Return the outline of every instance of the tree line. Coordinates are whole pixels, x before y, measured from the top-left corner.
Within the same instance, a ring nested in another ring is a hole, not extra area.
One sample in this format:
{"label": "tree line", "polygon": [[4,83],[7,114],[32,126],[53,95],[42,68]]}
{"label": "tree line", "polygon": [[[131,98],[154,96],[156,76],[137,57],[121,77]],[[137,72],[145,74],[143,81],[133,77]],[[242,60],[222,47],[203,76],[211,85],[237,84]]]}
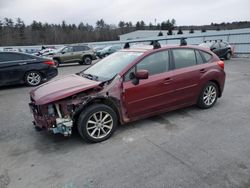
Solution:
{"label": "tree line", "polygon": [[150,29],[160,29],[164,30],[168,29],[172,30],[176,24],[174,19],[154,25],[151,23],[147,26],[144,21],[138,21],[134,24],[131,22],[120,21],[117,25],[111,24],[107,24],[103,19],[97,20],[95,26],[82,22],[77,25],[75,24],[68,24],[64,21],[59,24],[51,24],[39,22],[34,20],[31,24],[27,25],[24,22],[20,17],[14,20],[10,18],[5,18],[2,20],[0,20],[0,46],[24,45],[57,44],[79,43],[86,42],[106,41],[117,40],[119,39],[119,35],[137,30]]}
{"label": "tree line", "polygon": [[[137,30],[168,30],[167,35],[172,35],[173,28],[178,30],[177,34],[182,34],[182,30],[186,30],[189,29],[192,34],[194,30],[201,29],[201,32],[205,32],[209,29],[217,29],[215,30],[226,29],[244,27],[250,27],[250,22],[242,22],[224,23],[224,22],[220,24],[212,23],[210,25],[202,26],[176,26],[176,19],[169,19],[160,23],[151,24],[153,23],[146,24],[143,20],[138,21],[134,24],[130,21],[128,22],[124,21],[120,21],[117,25],[111,24],[106,23],[103,19],[97,20],[94,26],[87,23],[80,22],[78,25],[74,24],[68,24],[64,21],[59,24],[54,24],[44,23],[34,20],[31,24],[27,25],[24,22],[20,17],[14,20],[10,18],[5,18],[2,20],[0,20],[0,46],[32,45],[60,44],[79,43],[88,42],[107,41],[118,40],[120,35]],[[159,32],[158,36],[161,36],[163,34]]]}

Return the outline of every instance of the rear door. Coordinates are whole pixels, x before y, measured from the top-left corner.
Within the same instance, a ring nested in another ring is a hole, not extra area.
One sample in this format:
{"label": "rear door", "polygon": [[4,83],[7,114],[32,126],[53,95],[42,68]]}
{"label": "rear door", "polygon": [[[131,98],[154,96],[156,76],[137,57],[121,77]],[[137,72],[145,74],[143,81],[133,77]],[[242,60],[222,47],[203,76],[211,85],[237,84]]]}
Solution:
{"label": "rear door", "polygon": [[[172,73],[169,69],[169,52],[165,50],[166,51],[157,52],[146,57],[142,60],[125,75],[123,86],[123,101],[126,108],[127,115],[131,118],[145,115],[153,113],[167,107],[171,102],[173,94],[173,90]],[[139,70],[149,70],[149,78],[144,80],[140,80],[140,82],[138,85],[134,85],[131,81],[129,77],[130,73]]]}
{"label": "rear door", "polygon": [[36,63],[36,57],[34,57],[30,55],[15,53],[11,52],[7,52],[5,53],[0,53],[0,79],[1,85],[3,85],[15,83],[19,83],[23,81],[24,75],[31,65],[31,64]]}
{"label": "rear door", "polygon": [[19,82],[20,73],[20,69],[19,67],[25,63],[21,58],[21,55],[17,53],[7,52],[5,53],[1,53],[0,56],[0,75],[1,85],[4,85]]}
{"label": "rear door", "polygon": [[204,67],[203,61],[204,61],[199,51],[199,50],[184,48],[181,48],[177,49],[172,49],[171,51],[173,66],[175,67],[173,73],[172,80],[173,78],[174,92],[174,98],[175,100],[174,105],[177,106],[184,106],[188,104],[195,103],[197,99],[197,95],[199,95],[199,83],[202,75],[206,73],[207,69],[205,68]]}

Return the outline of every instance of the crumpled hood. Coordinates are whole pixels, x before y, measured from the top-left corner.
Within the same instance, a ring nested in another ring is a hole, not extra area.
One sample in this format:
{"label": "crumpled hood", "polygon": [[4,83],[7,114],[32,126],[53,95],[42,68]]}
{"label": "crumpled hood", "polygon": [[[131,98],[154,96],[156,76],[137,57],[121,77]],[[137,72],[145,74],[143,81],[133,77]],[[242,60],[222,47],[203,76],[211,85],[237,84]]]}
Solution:
{"label": "crumpled hood", "polygon": [[30,92],[31,97],[35,100],[36,105],[41,105],[45,104],[65,98],[78,93],[95,87],[99,85],[101,82],[90,80],[78,75],[74,74],[70,75],[68,75],[62,78],[52,81],[46,83],[36,88]]}

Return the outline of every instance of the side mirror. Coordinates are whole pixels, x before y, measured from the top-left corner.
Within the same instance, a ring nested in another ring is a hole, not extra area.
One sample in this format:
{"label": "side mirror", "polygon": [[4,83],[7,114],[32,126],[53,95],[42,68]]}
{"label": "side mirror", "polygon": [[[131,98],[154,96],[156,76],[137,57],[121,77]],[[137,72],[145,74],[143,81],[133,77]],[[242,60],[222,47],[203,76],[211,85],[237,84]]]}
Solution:
{"label": "side mirror", "polygon": [[148,79],[149,74],[148,71],[149,70],[139,70],[135,73],[135,77],[139,79]]}
{"label": "side mirror", "polygon": [[139,80],[142,79],[148,79],[149,74],[147,70],[138,70],[136,73],[132,72],[131,72],[129,76],[131,80],[134,85],[138,85],[139,84]]}
{"label": "side mirror", "polygon": [[65,54],[65,51],[60,52],[63,54]]}

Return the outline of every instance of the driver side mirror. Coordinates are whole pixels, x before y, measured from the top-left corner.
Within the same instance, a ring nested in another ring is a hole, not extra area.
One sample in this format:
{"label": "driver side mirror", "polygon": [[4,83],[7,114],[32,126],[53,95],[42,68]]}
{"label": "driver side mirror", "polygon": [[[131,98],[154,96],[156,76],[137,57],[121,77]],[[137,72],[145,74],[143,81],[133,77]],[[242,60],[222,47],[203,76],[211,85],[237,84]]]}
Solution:
{"label": "driver side mirror", "polygon": [[136,73],[132,72],[130,74],[130,79],[131,79],[133,84],[136,85],[140,84],[139,83],[139,80],[142,79],[148,79],[149,74],[148,70],[138,70]]}

